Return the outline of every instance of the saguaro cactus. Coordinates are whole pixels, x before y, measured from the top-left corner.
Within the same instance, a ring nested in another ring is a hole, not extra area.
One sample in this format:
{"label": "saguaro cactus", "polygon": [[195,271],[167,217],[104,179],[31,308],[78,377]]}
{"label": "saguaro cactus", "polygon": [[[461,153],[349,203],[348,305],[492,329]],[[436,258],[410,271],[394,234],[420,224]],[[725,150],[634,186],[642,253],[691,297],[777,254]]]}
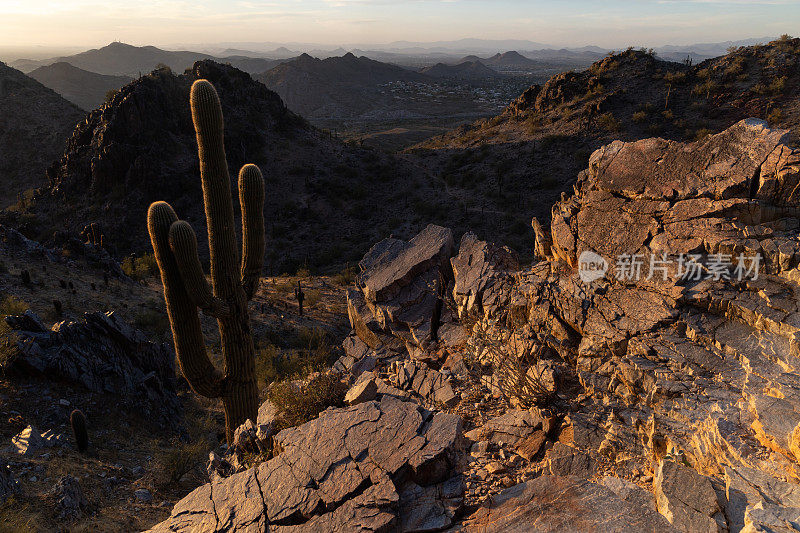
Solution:
{"label": "saguaro cactus", "polygon": [[[148,209],[148,229],[161,276],[174,343],[181,371],[194,391],[203,396],[222,399],[226,418],[226,438],[230,445],[236,427],[248,419],[257,420],[258,390],[256,382],[254,349],[246,301],[255,293],[262,267],[264,251],[264,180],[257,166],[249,164],[241,168],[238,181],[243,227],[241,261],[236,238],[230,181],[223,142],[223,116],[218,96],[213,86],[207,80],[196,80],[191,89],[190,104],[197,139],[211,262],[211,287],[207,282],[198,258],[196,236],[190,225],[178,218],[171,206],[165,202],[155,202]],[[208,358],[203,339],[198,309],[218,320],[225,366],[220,372]]]}

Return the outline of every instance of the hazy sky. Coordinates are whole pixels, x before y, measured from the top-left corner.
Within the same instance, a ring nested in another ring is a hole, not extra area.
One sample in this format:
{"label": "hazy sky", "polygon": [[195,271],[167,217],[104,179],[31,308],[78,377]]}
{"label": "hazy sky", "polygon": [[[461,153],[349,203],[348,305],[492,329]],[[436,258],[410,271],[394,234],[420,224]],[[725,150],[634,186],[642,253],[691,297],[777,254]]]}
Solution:
{"label": "hazy sky", "polygon": [[137,45],[148,44],[167,46],[179,43],[252,42],[308,42],[328,44],[385,43],[397,40],[426,41],[449,40],[467,37],[490,39],[528,39],[549,44],[576,46],[594,44],[610,48],[632,45],[690,44],[797,33],[800,28],[800,0],[640,0],[577,0],[573,1],[501,0],[288,0],[280,1],[234,0],[0,0],[0,45],[15,46],[35,44],[97,46],[118,40]]}

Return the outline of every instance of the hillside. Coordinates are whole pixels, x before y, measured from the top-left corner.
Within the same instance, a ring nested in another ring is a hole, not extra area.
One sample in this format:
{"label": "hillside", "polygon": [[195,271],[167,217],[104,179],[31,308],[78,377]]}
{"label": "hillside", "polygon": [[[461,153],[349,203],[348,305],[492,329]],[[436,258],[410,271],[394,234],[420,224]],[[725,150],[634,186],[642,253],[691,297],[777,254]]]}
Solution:
{"label": "hillside", "polygon": [[432,66],[423,68],[420,72],[425,75],[440,78],[448,78],[470,80],[477,80],[496,77],[498,76],[498,72],[488,67],[479,61],[467,61],[453,65],[449,65],[442,63],[438,63]]}
{"label": "hillside", "polygon": [[[607,57],[581,72],[567,72],[555,76],[543,85],[534,85],[508,106],[502,114],[430,139],[409,150],[406,157],[442,179],[450,192],[463,198],[486,213],[496,213],[498,218],[508,215],[527,226],[532,215],[546,222],[550,217],[550,205],[562,192],[568,190],[594,150],[614,139],[633,140],[656,136],[677,140],[693,140],[721,130],[747,117],[765,118],[770,124],[790,129],[794,143],[799,139],[800,104],[794,96],[800,83],[800,39],[784,39],[765,45],[738,49],[727,55],[692,66],[661,60],[647,52],[631,50]],[[516,240],[505,240],[520,248]]]}
{"label": "hillside", "polygon": [[318,59],[304,53],[295,60],[285,62],[255,78],[279,94],[289,108],[308,118],[332,118],[355,117],[391,108],[391,97],[381,90],[382,85],[393,83],[423,83],[433,81],[429,77],[400,67],[347,53],[343,56]]}
{"label": "hillside", "polygon": [[42,186],[46,183],[45,171],[48,165],[62,153],[65,140],[77,123],[83,119],[83,111],[37,81],[0,62],[0,185],[0,207],[5,207],[17,201],[18,195],[29,189]]}
{"label": "hillside", "polygon": [[125,76],[113,76],[93,73],[73,66],[65,62],[59,62],[51,65],[40,67],[27,74],[59,94],[82,109],[87,110],[92,110],[103,104],[109,91],[118,90],[124,85],[130,82],[132,78]]}
{"label": "hillside", "polygon": [[211,59],[226,63],[251,73],[263,72],[279,63],[278,59],[254,58],[236,55],[230,57],[218,58],[205,53],[190,51],[168,51],[152,46],[138,47],[119,42],[114,42],[101,48],[88,50],[74,55],[35,61],[23,59],[13,62],[11,66],[16,66],[27,73],[39,67],[51,65],[55,63],[66,62],[76,67],[99,74],[119,76],[137,77],[152,70],[160,65],[166,65],[177,72],[181,72],[190,67],[197,61]]}
{"label": "hillside", "polygon": [[35,196],[25,207],[24,214],[6,213],[28,236],[51,242],[54,232],[65,230],[75,235],[91,222],[100,223],[106,247],[118,256],[150,251],[145,222],[146,207],[154,200],[167,200],[199,230],[204,228],[196,144],[189,111],[188,94],[191,83],[198,78],[210,79],[220,93],[225,115],[227,156],[233,177],[243,163],[254,162],[262,168],[267,181],[266,209],[268,241],[266,265],[269,272],[293,272],[303,263],[312,268],[335,269],[361,256],[371,241],[393,234],[406,235],[431,218],[459,225],[460,211],[450,209],[447,197],[417,171],[378,151],[348,146],[315,129],[285,107],[279,96],[237,69],[204,60],[179,77],[166,70],[156,71],[125,86],[108,104],[92,112],[73,132],[63,156],[46,171],[52,185]]}

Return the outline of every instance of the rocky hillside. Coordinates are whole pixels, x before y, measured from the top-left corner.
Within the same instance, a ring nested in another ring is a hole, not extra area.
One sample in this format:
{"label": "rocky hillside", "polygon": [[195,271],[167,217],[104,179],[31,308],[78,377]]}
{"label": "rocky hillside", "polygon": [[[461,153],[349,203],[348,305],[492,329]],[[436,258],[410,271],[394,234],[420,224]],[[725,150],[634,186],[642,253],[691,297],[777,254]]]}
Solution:
{"label": "rocky hillside", "polygon": [[4,208],[18,200],[18,196],[27,190],[46,184],[45,168],[63,152],[65,140],[78,122],[83,121],[83,111],[37,81],[0,62],[0,183],[2,187],[0,194],[0,207]]}
{"label": "rocky hillside", "polygon": [[[411,240],[389,239],[379,242],[363,258],[355,287],[348,291],[348,313],[353,330],[333,371],[350,384],[345,407],[328,409],[310,422],[275,433],[276,405],[265,401],[256,422],[240,427],[232,449],[210,461],[211,480],[176,504],[169,518],[152,531],[279,529],[283,531],[417,531],[512,532],[793,531],[798,520],[800,479],[797,329],[800,252],[796,190],[800,180],[800,152],[786,144],[792,137],[753,118],[691,144],[659,139],[610,143],[594,153],[571,195],[553,205],[553,227],[537,231],[537,262],[522,268],[511,251],[467,233],[456,246],[450,229],[431,225]],[[265,460],[253,466],[236,462],[250,450],[267,450]]]}
{"label": "rocky hillside", "polygon": [[267,182],[266,217],[268,241],[266,266],[272,272],[295,271],[302,263],[314,268],[339,269],[347,260],[357,260],[372,241],[392,234],[407,235],[419,230],[424,219],[449,220],[457,225],[462,213],[448,210],[445,195],[411,168],[378,151],[347,146],[308,125],[304,120],[286,109],[279,96],[234,67],[203,60],[181,77],[160,69],[122,88],[109,103],[94,111],[71,133],[65,154],[46,171],[51,184],[25,205],[24,214],[6,213],[27,235],[49,241],[57,230],[79,234],[88,223],[99,223],[106,247],[118,256],[150,251],[145,222],[146,207],[154,200],[167,200],[198,229],[204,228],[196,143],[188,103],[189,86],[196,78],[208,78],[220,92],[226,123],[226,149],[232,177],[248,161],[261,166]]}
{"label": "rocky hillside", "polygon": [[[656,136],[677,140],[693,140],[724,129],[747,117],[763,118],[772,125],[788,128],[793,139],[800,139],[800,104],[794,96],[800,86],[800,39],[785,38],[767,45],[739,48],[726,55],[693,66],[661,60],[648,52],[631,50],[607,57],[581,72],[566,72],[553,77],[543,85],[534,85],[495,118],[480,121],[427,141],[410,150],[409,157],[443,180],[451,192],[485,213],[506,213],[513,218],[518,213],[549,220],[550,206],[562,191],[569,191],[575,177],[586,164],[592,151],[614,139],[633,140]],[[520,250],[512,233],[503,240]]]}
{"label": "rocky hillside", "polygon": [[431,78],[404,68],[348,53],[341,57],[331,57],[321,60],[304,53],[296,59],[285,62],[258,76],[257,79],[279,94],[289,108],[310,119],[357,117],[387,105],[386,98],[379,89],[380,85],[396,82],[430,82]]}
{"label": "rocky hillside", "polygon": [[498,76],[498,72],[488,67],[479,61],[466,61],[453,65],[449,65],[442,63],[438,63],[429,67],[423,68],[420,72],[428,76],[444,78],[449,78],[469,80],[490,78]]}
{"label": "rocky hillside", "polygon": [[87,110],[93,110],[104,103],[109,92],[117,90],[132,80],[128,76],[114,76],[98,74],[81,69],[65,62],[58,62],[51,65],[40,67],[32,71],[28,75],[59,94],[82,109]]}

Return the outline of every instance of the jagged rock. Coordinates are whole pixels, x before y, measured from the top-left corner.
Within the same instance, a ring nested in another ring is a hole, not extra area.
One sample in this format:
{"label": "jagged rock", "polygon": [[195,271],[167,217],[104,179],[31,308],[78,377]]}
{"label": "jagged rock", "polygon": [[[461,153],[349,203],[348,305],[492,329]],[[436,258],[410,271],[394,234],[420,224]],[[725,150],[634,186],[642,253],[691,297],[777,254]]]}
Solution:
{"label": "jagged rock", "polygon": [[725,471],[726,505],[725,512],[729,520],[729,530],[735,533],[745,527],[747,510],[756,506],[761,503],[768,505],[778,505],[789,508],[800,508],[800,484],[784,482],[756,469],[742,466],[735,468],[726,467]]}
{"label": "jagged rock", "polygon": [[796,507],[784,507],[772,504],[768,504],[760,502],[754,506],[748,508],[745,517],[745,524],[742,533],[794,533],[798,531],[797,527],[800,525],[800,508]]}
{"label": "jagged rock", "polygon": [[368,379],[358,383],[349,389],[345,396],[345,402],[350,405],[354,405],[362,402],[374,400],[377,394],[378,387],[374,379]]}
{"label": "jagged rock", "polygon": [[466,519],[462,531],[469,533],[559,532],[563,531],[580,532],[613,531],[626,532],[665,532],[673,530],[668,522],[659,514],[620,498],[611,490],[604,486],[574,477],[565,477],[545,475],[528,482],[514,486],[493,497],[490,504],[482,508]]}
{"label": "jagged rock", "polygon": [[535,411],[512,409],[503,414],[490,420],[482,426],[466,433],[466,437],[473,441],[487,440],[496,443],[502,442],[511,445],[515,445],[530,436],[537,430],[542,428],[542,420]]}
{"label": "jagged rock", "polygon": [[464,318],[470,315],[481,315],[488,319],[497,314],[497,309],[507,305],[513,283],[513,273],[519,270],[519,262],[510,249],[479,240],[475,234],[468,232],[461,239],[458,255],[451,260],[455,283],[453,290],[453,296],[457,306],[459,316]]}
{"label": "jagged rock", "polygon": [[47,494],[48,498],[53,499],[55,510],[59,519],[64,520],[73,520],[81,518],[88,505],[79,482],[73,477],[68,475],[60,478]]}
{"label": "jagged rock", "polygon": [[448,379],[444,374],[427,366],[426,364],[412,360],[407,360],[403,363],[396,362],[389,366],[389,381],[400,390],[412,392],[430,406],[436,406],[441,405],[451,407],[460,400],[453,391]]}
{"label": "jagged rock", "polygon": [[692,532],[717,532],[719,523],[713,518],[720,510],[717,495],[708,477],[700,475],[692,468],[682,465],[671,459],[665,459],[660,462],[654,481],[654,487],[658,511],[679,531]]}
{"label": "jagged rock", "polygon": [[209,459],[207,463],[206,469],[210,482],[218,481],[219,479],[228,477],[232,475],[236,472],[236,467],[223,457],[222,457],[212,450],[209,454]]}
{"label": "jagged rock", "polygon": [[35,427],[29,425],[18,434],[12,438],[12,442],[9,451],[13,453],[28,457],[36,455],[36,453],[43,449],[61,445],[64,440],[63,435],[54,433],[52,429],[40,434]]}
{"label": "jagged rock", "polygon": [[177,417],[181,411],[175,388],[174,354],[168,344],[154,344],[140,331],[129,326],[113,312],[103,313],[85,313],[82,322],[65,321],[55,324],[49,331],[27,314],[22,317],[7,317],[6,321],[13,330],[18,340],[19,355],[14,362],[15,366],[36,371],[60,380],[65,379],[81,385],[91,391],[114,394],[125,402],[136,406],[145,415],[160,417],[165,420]]}
{"label": "jagged rock", "polygon": [[456,514],[462,509],[464,496],[464,482],[462,476],[457,476],[447,481],[426,487],[422,487],[412,482],[406,484],[400,492],[399,497],[399,530],[407,533],[418,532],[440,531],[452,525]]}
{"label": "jagged rock", "polygon": [[149,490],[142,488],[134,491],[134,496],[137,501],[144,503],[149,503],[153,501],[153,497]]}
{"label": "jagged rock", "polygon": [[19,492],[19,485],[8,465],[4,462],[0,462],[0,504],[4,503],[8,498],[10,496]]}
{"label": "jagged rock", "polygon": [[[274,458],[244,472],[201,486],[175,505],[170,518],[154,527],[152,531],[191,531],[211,528],[220,531],[242,531],[251,528],[265,529],[267,522],[278,531],[384,531],[398,524],[400,507],[414,504],[408,500],[402,505],[397,483],[414,483],[425,489],[444,511],[419,514],[421,523],[440,520],[455,504],[459,494],[446,484],[439,489],[428,489],[451,478],[462,453],[460,417],[453,415],[423,411],[417,405],[386,396],[379,402],[365,402],[351,407],[326,410],[316,419],[297,427],[281,431],[274,439],[277,454]],[[399,491],[410,490],[408,485],[402,485]]]}
{"label": "jagged rock", "polygon": [[552,475],[561,476],[576,476],[583,479],[590,478],[594,475],[596,467],[595,460],[588,454],[557,441],[547,454],[548,464],[548,469]]}
{"label": "jagged rock", "polygon": [[546,432],[542,430],[535,430],[533,433],[517,442],[516,449],[517,453],[526,460],[531,461],[541,449],[547,438]]}
{"label": "jagged rock", "polygon": [[375,329],[413,344],[422,345],[430,341],[438,325],[442,308],[440,296],[444,283],[453,277],[449,262],[453,248],[453,237],[450,229],[430,225],[408,242],[390,238],[380,242],[372,247],[359,264],[361,271],[356,283],[364,298],[363,302],[356,294],[348,299],[352,326],[366,344],[371,346],[376,343]]}
{"label": "jagged rock", "polygon": [[617,477],[606,476],[600,481],[603,485],[613,491],[619,498],[628,502],[641,509],[648,509],[654,512],[657,512],[654,496],[649,492],[634,483]]}

